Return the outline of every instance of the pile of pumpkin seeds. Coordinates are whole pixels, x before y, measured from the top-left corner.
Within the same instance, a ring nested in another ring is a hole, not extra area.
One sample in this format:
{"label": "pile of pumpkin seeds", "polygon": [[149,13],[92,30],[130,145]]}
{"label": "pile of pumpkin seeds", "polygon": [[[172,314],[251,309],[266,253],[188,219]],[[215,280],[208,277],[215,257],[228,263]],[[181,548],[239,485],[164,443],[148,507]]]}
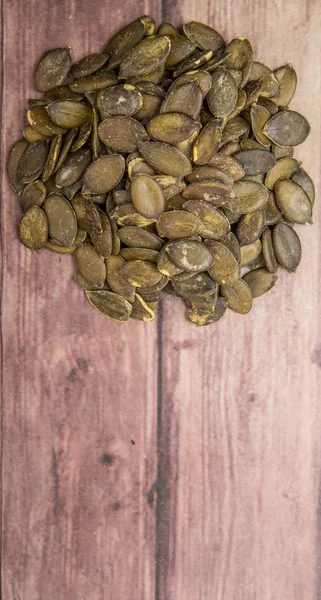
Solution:
{"label": "pile of pumpkin seeds", "polygon": [[245,315],[251,308],[253,299],[270,290],[277,282],[279,265],[292,273],[297,269],[301,256],[301,244],[293,225],[311,223],[315,192],[311,178],[293,156],[293,148],[305,140],[310,130],[307,120],[300,114],[287,108],[296,90],[297,77],[291,63],[274,70],[253,59],[253,48],[247,39],[236,38],[226,44],[221,35],[209,26],[192,20],[179,31],[169,23],[162,23],[156,32],[155,21],[147,15],[127,25],[110,40],[103,52],[91,54],[72,64],[70,47],[52,49],[42,57],[35,71],[35,87],[44,96],[28,101],[28,124],[9,154],[8,173],[12,186],[19,196],[23,214],[20,225],[20,237],[23,244],[36,253],[45,248],[61,254],[73,254],[76,266],[75,279],[94,307],[113,320],[125,321],[130,317],[147,321],[153,320],[157,304],[166,293],[181,297],[186,305],[188,320],[197,325],[212,324],[222,317],[228,307]]}

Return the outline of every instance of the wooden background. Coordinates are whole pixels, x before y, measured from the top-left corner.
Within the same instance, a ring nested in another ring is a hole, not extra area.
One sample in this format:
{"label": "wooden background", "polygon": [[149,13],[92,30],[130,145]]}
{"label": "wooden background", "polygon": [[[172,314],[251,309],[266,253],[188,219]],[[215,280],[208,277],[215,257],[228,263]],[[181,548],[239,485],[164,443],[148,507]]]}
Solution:
{"label": "wooden background", "polygon": [[282,271],[278,286],[266,296],[255,301],[253,311],[245,317],[230,312],[215,326],[199,329],[186,322],[181,302],[168,297],[153,324],[131,321],[127,325],[108,321],[91,308],[72,279],[72,259],[45,251],[34,257],[17,239],[18,203],[8,184],[4,166],[9,148],[19,136],[25,123],[26,99],[35,96],[32,84],[33,64],[48,48],[71,44],[76,61],[86,53],[101,50],[112,33],[141,14],[150,13],[157,21],[170,20],[176,25],[195,18],[216,27],[227,40],[244,35],[253,41],[256,57],[274,67],[292,61],[300,78],[293,107],[303,112],[311,122],[313,132],[297,153],[320,190],[321,72],[321,0],[219,0],[158,2],[150,0],[127,3],[114,0],[3,0],[2,113],[1,117],[2,320],[3,405],[2,416],[2,599],[9,600],[320,600],[321,596],[321,447],[320,391],[321,385],[321,250],[319,198],[317,193],[315,226],[300,228],[303,245],[303,261],[295,278]]}

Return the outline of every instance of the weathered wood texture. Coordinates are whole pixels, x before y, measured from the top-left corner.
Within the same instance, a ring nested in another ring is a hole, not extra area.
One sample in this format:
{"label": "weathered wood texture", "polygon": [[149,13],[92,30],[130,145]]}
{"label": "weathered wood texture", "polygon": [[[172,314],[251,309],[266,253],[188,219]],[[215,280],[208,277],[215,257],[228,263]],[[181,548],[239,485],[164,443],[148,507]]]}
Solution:
{"label": "weathered wood texture", "polygon": [[18,205],[4,173],[4,161],[13,142],[22,132],[27,97],[33,97],[32,76],[34,63],[46,48],[70,43],[76,57],[103,47],[107,38],[123,24],[146,12],[179,25],[183,20],[198,19],[215,26],[228,40],[237,35],[252,39],[256,57],[274,67],[292,61],[300,78],[293,106],[304,113],[313,125],[311,135],[296,153],[320,189],[321,4],[317,0],[260,2],[232,0],[203,3],[191,2],[122,4],[113,0],[43,2],[4,0],[3,18],[4,27],[1,202],[3,251],[2,342],[3,353],[2,528],[2,596],[4,600],[153,600],[318,600],[321,596],[320,510],[318,506],[321,466],[319,409],[321,380],[321,313],[319,305],[321,262],[319,206],[313,228],[300,228],[304,259],[295,277],[282,273],[278,287],[256,302],[252,312],[244,317],[229,312],[216,326],[200,329],[188,325],[181,302],[169,298],[153,325],[132,321],[124,326],[105,320],[88,305],[72,279],[72,260],[45,252],[35,257],[17,242]]}

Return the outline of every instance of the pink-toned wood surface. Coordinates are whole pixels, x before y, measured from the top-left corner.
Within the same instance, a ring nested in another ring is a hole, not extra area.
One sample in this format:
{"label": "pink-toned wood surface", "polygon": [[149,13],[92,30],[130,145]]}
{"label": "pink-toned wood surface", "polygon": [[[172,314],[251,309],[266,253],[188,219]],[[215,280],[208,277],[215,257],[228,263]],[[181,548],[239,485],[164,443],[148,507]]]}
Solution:
{"label": "pink-toned wood surface", "polygon": [[[114,0],[78,1],[3,0],[2,115],[1,123],[2,321],[2,600],[318,600],[321,596],[320,496],[321,446],[320,392],[321,386],[321,320],[320,299],[321,265],[319,192],[320,188],[321,6],[319,0],[282,0],[250,2],[235,0],[208,2],[138,2],[125,5]],[[278,285],[266,296],[256,300],[251,314],[243,317],[230,312],[216,325],[199,330],[185,320],[183,305],[168,297],[153,324],[132,321],[124,325],[107,321],[91,308],[72,279],[72,258],[42,252],[35,257],[17,241],[18,203],[7,181],[4,165],[9,148],[20,135],[25,121],[26,98],[34,96],[32,77],[35,61],[48,47],[71,44],[75,59],[103,47],[111,33],[144,12],[179,25],[185,20],[199,19],[217,28],[227,40],[237,35],[251,38],[257,58],[274,67],[292,61],[300,77],[293,107],[303,112],[312,123],[311,135],[296,153],[318,186],[314,227],[300,227],[303,250],[303,261],[295,277],[282,272]]]}

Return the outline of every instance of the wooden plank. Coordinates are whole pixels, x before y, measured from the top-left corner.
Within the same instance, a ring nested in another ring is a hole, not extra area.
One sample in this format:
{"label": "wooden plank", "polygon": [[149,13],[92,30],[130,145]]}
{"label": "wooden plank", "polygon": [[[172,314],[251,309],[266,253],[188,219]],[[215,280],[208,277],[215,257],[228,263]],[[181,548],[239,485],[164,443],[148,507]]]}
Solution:
{"label": "wooden plank", "polygon": [[[2,170],[2,228],[4,251],[4,280],[2,316],[4,360],[3,447],[3,564],[2,597],[7,600],[81,599],[100,600],[150,600],[154,595],[155,512],[152,508],[152,495],[148,494],[156,478],[157,324],[134,322],[124,326],[105,320],[87,304],[83,293],[72,280],[73,266],[71,257],[62,257],[45,251],[34,257],[17,239],[18,203]],[[124,23],[123,5],[118,2],[36,2],[14,0],[4,6],[5,44],[2,148],[5,157],[12,143],[21,135],[26,118],[26,99],[35,95],[32,82],[34,64],[46,49],[70,43],[76,60],[88,52],[102,49],[111,35]],[[126,8],[126,23],[145,12],[143,3],[139,2],[134,6]],[[159,18],[158,8],[153,13]]]}
{"label": "wooden plank", "polygon": [[[319,302],[321,255],[319,238],[320,214],[318,208],[314,228],[299,228],[303,246],[303,261],[295,277],[282,273],[277,287],[263,298],[257,299],[251,313],[244,317],[229,312],[216,326],[200,329],[186,323],[183,304],[170,298],[164,302],[161,423],[159,429],[162,458],[159,468],[161,494],[158,509],[158,534],[157,599],[214,600],[297,600],[320,597],[320,511],[318,507],[320,483],[320,426],[319,403],[321,379],[321,314]],[[184,0],[179,5],[167,3],[164,19],[176,24],[193,19],[206,22],[219,30],[228,40],[236,36],[249,37],[253,42],[256,57],[274,67],[292,61],[300,78],[293,107],[303,112],[311,122],[312,134],[296,153],[319,187],[320,183],[320,110],[318,101],[321,90],[320,45],[319,25],[321,16],[321,4],[316,1],[241,2],[233,0],[201,3]]]}

